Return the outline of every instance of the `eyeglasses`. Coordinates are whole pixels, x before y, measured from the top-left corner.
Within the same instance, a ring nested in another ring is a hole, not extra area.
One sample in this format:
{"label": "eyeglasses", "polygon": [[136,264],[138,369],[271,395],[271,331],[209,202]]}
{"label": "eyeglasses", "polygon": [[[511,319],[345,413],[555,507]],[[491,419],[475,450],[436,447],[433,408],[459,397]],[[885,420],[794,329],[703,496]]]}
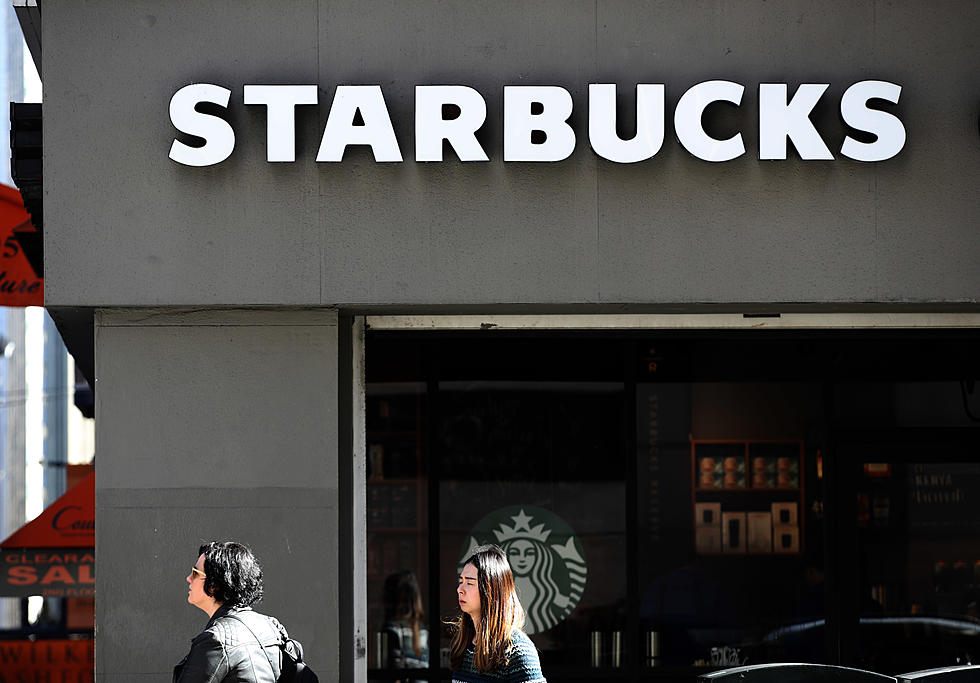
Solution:
{"label": "eyeglasses", "polygon": [[201,577],[199,578],[206,578],[206,574],[201,570],[197,569],[195,565],[191,570],[192,575],[197,575]]}

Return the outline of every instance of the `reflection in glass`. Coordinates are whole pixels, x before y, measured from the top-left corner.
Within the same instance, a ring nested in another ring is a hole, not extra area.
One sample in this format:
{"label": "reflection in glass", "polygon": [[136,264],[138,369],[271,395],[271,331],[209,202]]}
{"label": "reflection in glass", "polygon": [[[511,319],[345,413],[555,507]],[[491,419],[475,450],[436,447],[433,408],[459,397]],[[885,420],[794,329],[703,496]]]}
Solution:
{"label": "reflection in glass", "polygon": [[[368,641],[368,661],[373,669],[420,669],[429,666],[429,635],[425,619],[427,562],[426,501],[425,472],[422,449],[425,385],[415,382],[369,384],[367,388],[366,415],[367,439],[367,515],[368,623],[371,635]],[[402,681],[418,680],[407,676]]]}
{"label": "reflection in glass", "polygon": [[385,581],[383,598],[384,602],[385,619],[382,632],[384,636],[382,648],[385,654],[382,666],[399,669],[409,668],[418,669],[428,667],[428,630],[424,624],[424,614],[420,589],[415,574],[409,570],[401,570],[388,576]]}
{"label": "reflection in glass", "polygon": [[980,594],[980,550],[977,541],[980,530],[980,464],[973,462],[925,462],[875,461],[862,465],[857,508],[861,571],[858,646],[861,665],[876,670],[895,673],[980,660],[980,621],[976,612]]}
{"label": "reflection in glass", "polygon": [[[395,669],[383,595],[386,578],[403,569],[416,575],[426,618],[430,667],[448,667],[447,638],[439,623],[454,616],[457,563],[474,543],[496,542],[508,552],[548,681],[691,680],[707,668],[770,662],[841,663],[889,673],[978,660],[980,585],[980,476],[975,435],[960,434],[980,411],[974,391],[958,378],[975,365],[976,334],[960,342],[841,337],[838,333],[781,336],[771,330],[759,336],[710,334],[649,344],[601,336],[370,334],[368,353],[368,583],[370,680],[440,680],[444,672]],[[906,428],[957,439],[968,447],[952,458],[934,442],[904,443]],[[871,434],[891,435],[887,446],[869,446]],[[930,381],[902,381],[898,376],[909,369]]]}

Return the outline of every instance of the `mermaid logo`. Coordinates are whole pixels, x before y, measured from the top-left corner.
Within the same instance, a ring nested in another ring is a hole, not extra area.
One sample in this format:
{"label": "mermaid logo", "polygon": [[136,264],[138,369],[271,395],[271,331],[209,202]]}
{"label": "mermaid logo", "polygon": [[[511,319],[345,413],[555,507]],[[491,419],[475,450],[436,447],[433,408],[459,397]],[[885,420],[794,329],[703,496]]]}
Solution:
{"label": "mermaid logo", "polygon": [[570,527],[560,518],[547,510],[531,506],[513,506],[494,511],[483,518],[472,528],[460,560],[466,559],[475,547],[488,543],[496,543],[506,552],[513,572],[518,593],[527,615],[525,629],[527,633],[538,633],[551,628],[566,618],[578,604],[586,585],[587,569],[581,544]]}

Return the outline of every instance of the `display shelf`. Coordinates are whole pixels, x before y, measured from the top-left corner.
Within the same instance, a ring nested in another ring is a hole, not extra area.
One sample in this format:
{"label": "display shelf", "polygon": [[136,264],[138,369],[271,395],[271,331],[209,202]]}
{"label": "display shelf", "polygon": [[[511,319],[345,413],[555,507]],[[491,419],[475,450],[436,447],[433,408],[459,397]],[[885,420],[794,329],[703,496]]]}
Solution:
{"label": "display shelf", "polygon": [[694,491],[698,494],[704,493],[713,494],[733,494],[739,496],[749,494],[763,494],[772,495],[780,493],[798,494],[801,489],[798,487],[790,488],[775,488],[771,489],[753,488],[740,489],[736,488],[695,488]]}
{"label": "display shelf", "polygon": [[795,440],[691,440],[692,503],[695,552],[700,556],[799,555],[803,549],[804,461],[803,441]]}

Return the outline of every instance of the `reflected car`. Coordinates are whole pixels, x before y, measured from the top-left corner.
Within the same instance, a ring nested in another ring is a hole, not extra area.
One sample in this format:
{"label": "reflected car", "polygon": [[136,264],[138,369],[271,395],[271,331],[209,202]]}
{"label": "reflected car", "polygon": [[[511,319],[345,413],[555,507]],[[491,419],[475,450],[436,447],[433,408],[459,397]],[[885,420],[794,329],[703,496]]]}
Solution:
{"label": "reflected car", "polygon": [[[973,664],[980,661],[980,620],[964,617],[905,615],[891,616],[876,615],[860,617],[858,635],[858,660],[855,665],[864,669],[892,675],[900,673],[944,666]],[[785,626],[768,633],[761,642],[751,648],[755,663],[769,661],[820,661],[825,650],[825,621],[819,619]]]}

